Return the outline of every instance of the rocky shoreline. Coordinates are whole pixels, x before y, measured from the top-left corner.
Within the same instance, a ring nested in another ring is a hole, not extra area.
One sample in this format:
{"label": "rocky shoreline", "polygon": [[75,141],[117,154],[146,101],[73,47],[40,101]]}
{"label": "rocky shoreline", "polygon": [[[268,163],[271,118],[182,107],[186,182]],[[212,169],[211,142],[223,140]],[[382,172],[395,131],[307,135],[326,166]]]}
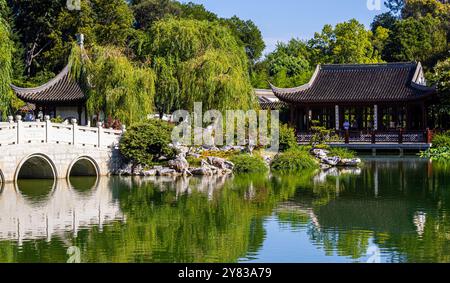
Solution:
{"label": "rocky shoreline", "polygon": [[[177,153],[175,158],[167,162],[167,166],[158,165],[151,168],[146,168],[140,165],[134,167],[130,164],[125,164],[121,169],[117,171],[115,175],[124,176],[142,176],[144,177],[155,176],[224,176],[233,174],[234,165],[232,162],[224,158],[209,156],[202,159],[200,167],[192,167],[186,159],[189,157],[200,159],[204,151],[213,152],[220,152],[224,153],[232,151],[243,153],[251,153],[251,149],[239,146],[227,146],[222,148],[212,147],[191,147],[173,146]],[[322,149],[312,149],[311,153],[318,161],[321,169],[329,169],[333,167],[358,167],[362,162],[360,158],[346,159],[335,156],[329,156],[330,151]],[[272,161],[275,156],[264,155],[263,158],[269,168]]]}

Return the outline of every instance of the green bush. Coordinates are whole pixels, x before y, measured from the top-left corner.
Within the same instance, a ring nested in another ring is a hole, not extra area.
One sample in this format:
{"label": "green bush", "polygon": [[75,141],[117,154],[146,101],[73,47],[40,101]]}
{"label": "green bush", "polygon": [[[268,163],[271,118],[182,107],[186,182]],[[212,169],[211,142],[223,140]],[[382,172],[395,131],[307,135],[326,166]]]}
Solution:
{"label": "green bush", "polygon": [[353,151],[349,150],[345,148],[332,148],[328,151],[330,151],[329,156],[336,156],[341,158],[342,159],[352,159],[356,157],[356,153]]}
{"label": "green bush", "polygon": [[293,149],[277,155],[273,161],[271,166],[274,171],[283,171],[288,172],[299,171],[309,169],[314,169],[318,168],[318,164],[316,160],[312,157],[310,153],[306,151],[298,149]]}
{"label": "green bush", "polygon": [[234,163],[235,167],[234,168],[234,172],[238,174],[243,173],[264,173],[268,171],[268,169],[265,163],[260,157],[253,156],[246,154],[242,154],[244,155],[239,155],[232,157],[230,161]]}
{"label": "green bush", "polygon": [[450,147],[450,133],[448,132],[444,133],[435,135],[432,140],[433,148]]}
{"label": "green bush", "polygon": [[295,132],[295,129],[292,128],[285,124],[284,124],[280,126],[279,133],[279,147],[280,151],[285,151],[298,146],[297,140]]}
{"label": "green bush", "polygon": [[146,122],[133,125],[124,134],[120,142],[120,150],[123,156],[133,163],[135,165],[141,164],[142,165],[152,165],[159,157],[164,156],[170,158],[175,155],[174,149],[168,146],[171,142],[171,135],[173,127],[171,124],[160,120],[153,119]]}

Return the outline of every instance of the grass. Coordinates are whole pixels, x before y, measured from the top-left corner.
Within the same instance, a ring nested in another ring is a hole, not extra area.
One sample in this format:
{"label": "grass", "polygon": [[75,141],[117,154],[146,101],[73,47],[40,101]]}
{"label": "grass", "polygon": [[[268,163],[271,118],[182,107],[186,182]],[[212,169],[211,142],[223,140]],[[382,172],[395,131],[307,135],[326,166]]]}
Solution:
{"label": "grass", "polygon": [[342,159],[352,159],[356,157],[356,153],[353,151],[349,150],[345,148],[332,148],[328,150],[330,151],[329,156],[333,157],[336,156],[341,158]]}
{"label": "grass", "polygon": [[318,168],[318,162],[313,158],[309,152],[304,150],[298,149],[292,149],[278,155],[273,161],[271,166],[274,171],[289,172],[295,172],[308,169],[314,169]]}
{"label": "grass", "polygon": [[234,168],[234,173],[240,174],[245,173],[264,173],[268,171],[268,169],[265,163],[262,158],[256,156],[252,156],[248,154],[240,154],[242,155],[238,155],[231,158],[230,161],[234,163],[235,167]]}

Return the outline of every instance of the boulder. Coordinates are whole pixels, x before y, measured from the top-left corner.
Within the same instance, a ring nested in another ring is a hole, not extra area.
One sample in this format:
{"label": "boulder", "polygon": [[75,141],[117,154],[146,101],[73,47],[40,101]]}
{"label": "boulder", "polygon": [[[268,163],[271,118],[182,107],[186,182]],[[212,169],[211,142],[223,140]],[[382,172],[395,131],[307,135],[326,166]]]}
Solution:
{"label": "boulder", "polygon": [[230,161],[225,160],[224,164],[225,164],[226,169],[227,169],[232,171],[233,170],[235,166],[234,163],[233,163]]}
{"label": "boulder", "polygon": [[313,149],[312,152],[316,157],[320,159],[327,158],[329,153],[330,153],[329,151],[321,149]]}
{"label": "boulder", "polygon": [[340,166],[354,167],[358,166],[361,162],[361,159],[357,158],[353,158],[355,159],[344,159],[340,160],[339,165]]}
{"label": "boulder", "polygon": [[158,175],[161,176],[174,176],[178,175],[177,171],[174,169],[166,168],[164,168],[158,172]]}
{"label": "boulder", "polygon": [[328,165],[333,166],[337,166],[340,162],[342,160],[338,157],[323,157],[325,158],[321,158],[321,162]]}
{"label": "boulder", "polygon": [[208,157],[207,160],[209,164],[220,169],[225,169],[228,167],[225,164],[225,159],[220,158],[216,157]]}
{"label": "boulder", "polygon": [[141,175],[147,177],[152,176],[156,176],[157,174],[157,170],[153,169],[149,169],[151,170],[145,170],[141,172]]}
{"label": "boulder", "polygon": [[202,176],[212,176],[213,174],[212,170],[210,168],[206,167],[199,167],[201,168],[196,168],[190,169],[190,172],[193,174],[191,175]]}
{"label": "boulder", "polygon": [[183,172],[189,168],[189,164],[185,158],[181,155],[179,155],[176,159],[172,160],[169,161],[168,164],[171,169],[175,169],[178,172]]}

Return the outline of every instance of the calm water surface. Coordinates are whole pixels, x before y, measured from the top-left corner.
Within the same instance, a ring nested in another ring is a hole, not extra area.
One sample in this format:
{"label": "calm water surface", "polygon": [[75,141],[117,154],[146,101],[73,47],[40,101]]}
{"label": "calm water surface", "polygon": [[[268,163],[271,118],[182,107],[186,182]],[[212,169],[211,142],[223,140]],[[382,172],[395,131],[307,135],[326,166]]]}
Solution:
{"label": "calm water surface", "polygon": [[393,262],[450,262],[450,169],[415,158],[395,159],[365,159],[365,165],[360,169],[320,172],[308,172],[293,176],[248,176],[228,178],[181,179],[163,178],[74,178],[68,181],[22,180],[17,185],[4,184],[0,192],[0,262],[66,262],[69,258],[68,249],[73,246],[79,249],[81,262],[365,262],[370,261]]}

